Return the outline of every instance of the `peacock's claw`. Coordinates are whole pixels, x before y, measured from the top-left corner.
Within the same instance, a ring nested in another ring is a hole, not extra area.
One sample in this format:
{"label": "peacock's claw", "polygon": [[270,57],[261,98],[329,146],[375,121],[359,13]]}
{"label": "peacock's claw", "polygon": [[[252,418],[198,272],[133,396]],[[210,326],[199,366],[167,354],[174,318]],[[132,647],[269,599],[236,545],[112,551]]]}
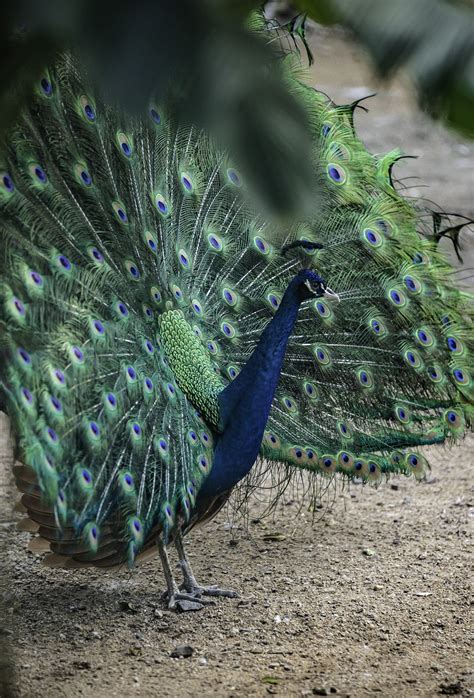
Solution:
{"label": "peacock's claw", "polygon": [[[183,584],[180,588],[197,599],[201,600],[203,596],[216,597],[236,598],[240,595],[236,591],[232,590],[221,589],[216,585],[205,587],[198,585],[189,585]],[[208,599],[203,602],[209,603]]]}
{"label": "peacock's claw", "polygon": [[196,595],[181,592],[177,592],[168,597],[168,609],[183,612],[200,610],[206,605],[215,605],[215,601],[208,599],[202,599]]}

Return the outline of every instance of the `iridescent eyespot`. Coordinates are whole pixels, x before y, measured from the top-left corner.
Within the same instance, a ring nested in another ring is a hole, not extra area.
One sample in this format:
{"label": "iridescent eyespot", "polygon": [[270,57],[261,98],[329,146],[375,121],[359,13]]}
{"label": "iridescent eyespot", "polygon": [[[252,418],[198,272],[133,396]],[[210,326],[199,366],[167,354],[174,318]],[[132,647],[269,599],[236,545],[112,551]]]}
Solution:
{"label": "iridescent eyespot", "polygon": [[340,466],[346,471],[351,469],[354,463],[354,458],[351,454],[346,451],[340,451],[337,456],[337,459]]}
{"label": "iridescent eyespot", "polygon": [[329,319],[332,315],[332,311],[328,305],[324,302],[320,300],[316,300],[314,303],[314,307],[319,316],[324,319]]}
{"label": "iridescent eyespot", "polygon": [[253,243],[254,247],[258,250],[258,252],[264,255],[265,255],[269,254],[270,250],[270,246],[263,238],[259,236],[255,236],[253,239]]}
{"label": "iridescent eyespot", "polygon": [[436,383],[440,383],[443,379],[444,376],[442,371],[440,367],[436,365],[431,365],[433,366],[429,366],[427,370],[428,376],[432,381]]}
{"label": "iridescent eyespot", "polygon": [[137,378],[137,374],[136,371],[133,366],[130,365],[125,368],[126,376],[128,382],[135,382]]}
{"label": "iridescent eyespot", "polygon": [[59,254],[56,258],[56,262],[58,267],[63,271],[67,272],[71,271],[72,267],[70,260],[64,255],[63,254]]}
{"label": "iridescent eyespot", "polygon": [[115,202],[112,202],[112,207],[117,218],[121,223],[126,224],[128,223],[128,217],[124,205],[117,201],[113,201]]}
{"label": "iridescent eyespot", "polygon": [[323,472],[328,474],[332,473],[336,470],[337,466],[337,460],[331,455],[322,455],[320,459],[319,464]]}
{"label": "iridescent eyespot", "polygon": [[434,345],[434,338],[430,331],[424,328],[422,328],[417,330],[415,335],[417,340],[422,346],[426,347],[430,347]]}
{"label": "iridescent eyespot", "polygon": [[162,295],[160,291],[157,287],[152,287],[150,290],[150,295],[153,300],[157,303],[161,303],[162,299]]}
{"label": "iridescent eyespot", "polygon": [[205,431],[202,431],[200,434],[201,442],[202,440],[203,445],[207,447],[210,445],[211,441],[210,435]]}
{"label": "iridescent eyespot", "polygon": [[208,341],[207,346],[208,349],[210,353],[214,355],[218,353],[218,347],[217,343],[211,340],[212,341]]}
{"label": "iridescent eyespot", "polygon": [[24,366],[30,366],[32,362],[30,354],[24,349],[20,347],[17,351],[17,355],[19,359],[21,364]]}
{"label": "iridescent eyespot", "polygon": [[114,393],[110,392],[105,394],[105,401],[107,409],[116,410],[117,406],[117,399]]}
{"label": "iridescent eyespot", "polygon": [[353,435],[351,427],[345,422],[339,421],[337,424],[337,428],[340,436],[344,439],[351,440]]}
{"label": "iridescent eyespot", "polygon": [[188,192],[192,192],[194,188],[193,186],[193,182],[191,176],[187,173],[182,173],[180,177],[181,182],[185,191]]}
{"label": "iridescent eyespot", "polygon": [[150,393],[153,391],[154,385],[152,380],[148,377],[146,377],[143,382],[143,385],[145,392]]}
{"label": "iridescent eyespot", "polygon": [[331,180],[333,182],[338,185],[343,185],[346,181],[347,177],[345,169],[341,166],[337,164],[333,163],[329,163],[326,169],[328,176]]}
{"label": "iridescent eyespot", "polygon": [[428,255],[426,253],[418,252],[413,256],[413,263],[416,264],[429,264],[430,260]]}
{"label": "iridescent eyespot", "polygon": [[85,117],[87,121],[92,122],[96,121],[96,115],[95,108],[91,101],[87,96],[83,95],[79,100],[81,105],[82,113]]}
{"label": "iridescent eyespot", "polygon": [[123,318],[127,318],[129,315],[129,311],[126,305],[121,301],[117,301],[114,306],[115,309],[119,316]]}
{"label": "iridescent eyespot", "polygon": [[369,369],[365,368],[360,368],[357,372],[357,378],[359,383],[363,388],[368,389],[372,388],[374,384],[373,377]]}
{"label": "iridescent eyespot", "polygon": [[99,425],[94,421],[90,421],[87,425],[88,430],[90,435],[93,439],[99,439],[100,437],[101,431]]}
{"label": "iridescent eyespot", "polygon": [[148,320],[149,320],[153,319],[153,315],[154,315],[153,311],[148,305],[144,304],[143,303],[142,308],[144,313],[147,319]]}
{"label": "iridescent eyespot", "polygon": [[218,252],[222,251],[223,247],[223,243],[222,240],[220,236],[214,233],[209,233],[207,237],[208,241],[209,244],[212,249]]}
{"label": "iridescent eyespot", "polygon": [[379,248],[383,243],[383,238],[380,233],[371,229],[365,228],[362,233],[363,240],[371,246],[375,248]]}
{"label": "iridescent eyespot", "polygon": [[15,191],[15,186],[13,181],[11,177],[8,173],[4,172],[0,174],[0,181],[3,189],[9,194],[13,193],[14,189]]}
{"label": "iridescent eyespot", "polygon": [[399,422],[403,424],[408,424],[411,420],[411,416],[410,411],[407,407],[403,406],[396,406],[395,409],[395,415]]}
{"label": "iridescent eyespot", "polygon": [[447,410],[444,414],[444,418],[447,425],[450,429],[457,430],[461,429],[464,425],[464,421],[462,415],[453,409]]}
{"label": "iridescent eyespot", "polygon": [[165,385],[165,389],[168,396],[168,397],[173,398],[174,398],[176,394],[176,390],[175,386],[171,383],[170,382],[166,384]]}
{"label": "iridescent eyespot", "polygon": [[46,184],[48,180],[47,176],[44,170],[40,165],[36,164],[31,164],[29,167],[29,171],[32,177],[35,182],[39,182],[41,184]]}
{"label": "iridescent eyespot", "polygon": [[320,365],[325,366],[330,363],[330,357],[329,353],[327,349],[319,346],[313,348],[314,355],[317,361]]}
{"label": "iridescent eyespot", "polygon": [[467,385],[469,382],[469,373],[463,368],[454,368],[452,371],[453,376],[456,382],[461,385]]}
{"label": "iridescent eyespot", "polygon": [[79,466],[77,466],[75,470],[75,474],[79,487],[84,490],[88,490],[92,489],[93,485],[93,478],[91,472],[86,468]]}
{"label": "iridescent eyespot", "polygon": [[142,430],[141,425],[137,422],[133,422],[129,424],[130,431],[131,438],[138,439],[142,436]]}
{"label": "iridescent eyespot", "polygon": [[14,312],[14,313],[22,318],[25,317],[26,311],[26,310],[25,306],[21,300],[16,297],[13,297],[11,301],[11,308]]}
{"label": "iridescent eyespot", "polygon": [[158,125],[161,123],[161,116],[157,109],[153,107],[148,111],[153,122]]}
{"label": "iridescent eyespot", "polygon": [[234,338],[236,334],[236,333],[235,329],[231,323],[227,321],[223,321],[220,326],[221,331],[226,337],[230,338]]}
{"label": "iridescent eyespot", "polygon": [[144,239],[147,246],[152,252],[156,252],[158,247],[156,238],[155,237],[151,232],[145,230],[144,235]]}
{"label": "iridescent eyespot", "polygon": [[198,464],[200,468],[203,472],[207,471],[209,467],[209,462],[206,456],[205,455],[201,455],[198,460]]}
{"label": "iridescent eyespot", "polygon": [[60,414],[63,410],[61,401],[56,397],[54,396],[50,396],[49,401],[51,406],[56,413]]}
{"label": "iridescent eyespot", "polygon": [[167,441],[165,438],[161,437],[156,440],[156,445],[161,456],[167,456],[169,451],[169,446]]}
{"label": "iridescent eyespot", "polygon": [[323,124],[321,130],[321,135],[325,138],[328,136],[331,130],[332,126],[330,123],[326,122],[324,123]]}
{"label": "iridescent eyespot", "polygon": [[318,394],[316,388],[314,384],[308,381],[305,381],[303,385],[306,396],[312,400],[314,400],[318,398]]}
{"label": "iridescent eyespot", "polygon": [[386,336],[387,332],[386,328],[383,322],[378,318],[372,318],[369,322],[370,329],[380,338]]}
{"label": "iridescent eyespot", "polygon": [[144,339],[143,342],[143,346],[147,354],[152,355],[154,352],[154,347],[152,343],[149,339]]}
{"label": "iridescent eyespot", "polygon": [[419,294],[423,288],[419,280],[411,276],[407,275],[402,278],[408,291],[412,294]]}
{"label": "iridescent eyespot", "polygon": [[117,133],[117,141],[120,152],[127,158],[130,158],[132,154],[132,145],[130,139],[122,132]]}
{"label": "iridescent eyespot", "polygon": [[228,169],[227,170],[227,177],[230,183],[237,187],[241,187],[241,181],[240,177],[238,173],[235,169],[231,168],[230,168]]}
{"label": "iridescent eyespot", "polygon": [[279,306],[281,302],[281,296],[278,294],[272,292],[267,294],[266,298],[271,307],[275,310],[278,309]]}
{"label": "iridescent eyespot", "polygon": [[412,349],[408,349],[404,351],[403,356],[407,364],[416,369],[422,367],[422,361],[420,356],[416,350]]}
{"label": "iridescent eyespot", "polygon": [[104,257],[100,250],[96,247],[89,247],[87,251],[89,256],[92,260],[94,262],[98,264],[102,264],[104,261]]}
{"label": "iridescent eyespot", "polygon": [[53,91],[53,87],[49,77],[45,76],[41,78],[40,83],[40,87],[42,92],[44,96],[50,97],[52,95]]}
{"label": "iridescent eyespot", "polygon": [[85,359],[83,350],[79,347],[74,345],[72,345],[69,350],[69,355],[74,364],[83,364]]}
{"label": "iridescent eyespot", "polygon": [[179,301],[179,302],[183,300],[183,295],[182,291],[178,286],[173,284],[171,287],[171,291],[176,300]]}
{"label": "iridescent eyespot", "polygon": [[457,338],[453,336],[448,336],[446,341],[448,348],[453,354],[458,355],[462,355],[464,351],[464,346],[462,342]]}
{"label": "iridescent eyespot", "polygon": [[185,269],[189,269],[191,265],[190,266],[190,262],[188,254],[182,249],[180,249],[178,253],[178,259],[181,266]]}
{"label": "iridescent eyespot", "polygon": [[92,178],[90,174],[87,170],[83,169],[82,169],[79,174],[80,178],[82,182],[85,186],[91,186],[92,182]]}
{"label": "iridescent eyespot", "polygon": [[38,272],[31,270],[28,272],[29,276],[33,282],[36,287],[41,287],[45,284],[44,283],[42,276]]}
{"label": "iridescent eyespot", "polygon": [[166,199],[163,195],[159,194],[155,194],[155,204],[158,211],[163,217],[166,217],[169,213],[169,205]]}
{"label": "iridescent eyespot", "polygon": [[191,429],[191,430],[188,431],[187,436],[190,443],[194,445],[198,443],[198,437],[195,431]]}
{"label": "iridescent eyespot", "polygon": [[294,399],[287,396],[282,396],[281,401],[284,407],[291,413],[296,413],[298,410],[298,405],[296,401]]}
{"label": "iridescent eyespot", "polygon": [[264,440],[267,445],[272,449],[276,449],[281,447],[281,442],[280,438],[276,435],[270,432],[265,431],[267,432],[264,432]]}
{"label": "iridescent eyespot", "polygon": [[125,268],[129,275],[135,280],[139,279],[140,277],[140,272],[137,265],[134,261],[130,260],[126,260],[124,263]]}
{"label": "iridescent eyespot", "polygon": [[229,376],[232,380],[235,379],[239,372],[239,371],[238,367],[231,365],[227,367],[227,372]]}
{"label": "iridescent eyespot", "polygon": [[100,320],[96,319],[91,319],[90,322],[90,328],[93,336],[98,337],[103,337],[105,334],[105,328],[103,324]]}
{"label": "iridescent eyespot", "polygon": [[301,461],[305,460],[306,456],[306,452],[302,448],[298,446],[294,446],[289,449],[288,453],[289,457],[297,461]]}
{"label": "iridescent eyespot", "polygon": [[235,306],[237,302],[238,298],[237,295],[232,289],[225,287],[222,292],[223,297],[225,302],[230,306]]}
{"label": "iridescent eyespot", "polygon": [[355,460],[354,463],[354,470],[358,475],[362,474],[365,468],[365,461],[359,458],[360,459]]}
{"label": "iridescent eyespot", "polygon": [[407,301],[405,295],[402,290],[391,288],[388,293],[388,297],[392,304],[398,307],[402,307],[406,305]]}

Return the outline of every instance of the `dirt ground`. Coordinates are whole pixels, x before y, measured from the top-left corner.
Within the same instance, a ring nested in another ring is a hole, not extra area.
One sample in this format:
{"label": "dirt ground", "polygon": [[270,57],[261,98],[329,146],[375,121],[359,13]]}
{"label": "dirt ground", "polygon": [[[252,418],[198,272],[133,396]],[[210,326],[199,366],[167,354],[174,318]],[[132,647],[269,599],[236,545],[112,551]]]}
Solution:
{"label": "dirt ground", "polygon": [[[198,579],[238,589],[241,598],[221,601],[201,612],[177,615],[168,611],[161,599],[164,581],[158,561],[151,561],[131,572],[105,573],[46,569],[26,547],[29,536],[16,530],[16,516],[11,510],[14,494],[8,470],[11,460],[6,418],[0,417],[0,598],[4,605],[0,644],[0,662],[4,668],[3,696],[41,697],[72,696],[247,696],[284,695],[399,696],[472,695],[469,610],[473,591],[469,576],[472,562],[473,436],[454,449],[434,451],[431,474],[424,484],[400,477],[377,489],[355,485],[342,491],[329,491],[316,522],[297,500],[280,507],[273,518],[259,521],[260,504],[252,504],[250,526],[230,530],[229,512],[224,510],[210,525],[188,537],[188,548]],[[379,89],[379,96],[370,101],[371,113],[357,115],[358,127],[369,148],[375,152],[402,145],[407,153],[423,156],[404,163],[404,175],[421,177],[430,190],[414,188],[415,195],[425,192],[445,208],[473,216],[474,171],[473,146],[421,116],[401,81]],[[349,101],[378,89],[363,56],[337,31],[323,31],[312,36],[317,63],[312,72],[313,83],[340,101]],[[176,647],[190,645],[192,656],[177,659],[169,656]],[[473,247],[466,249],[465,269],[474,266]]]}

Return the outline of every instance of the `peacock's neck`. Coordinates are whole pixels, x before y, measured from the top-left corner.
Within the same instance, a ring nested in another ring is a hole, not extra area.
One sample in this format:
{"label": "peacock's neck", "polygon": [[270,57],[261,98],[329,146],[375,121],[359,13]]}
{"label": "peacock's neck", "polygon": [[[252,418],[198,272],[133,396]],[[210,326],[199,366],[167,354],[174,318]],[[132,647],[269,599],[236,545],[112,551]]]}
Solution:
{"label": "peacock's neck", "polygon": [[293,328],[301,301],[297,286],[291,282],[273,319],[265,329],[256,348],[236,379],[219,394],[220,422],[222,430],[216,445],[213,468],[202,488],[200,496],[205,497],[213,496],[229,490],[247,474],[257,458],[272,402],[278,382],[288,340]]}

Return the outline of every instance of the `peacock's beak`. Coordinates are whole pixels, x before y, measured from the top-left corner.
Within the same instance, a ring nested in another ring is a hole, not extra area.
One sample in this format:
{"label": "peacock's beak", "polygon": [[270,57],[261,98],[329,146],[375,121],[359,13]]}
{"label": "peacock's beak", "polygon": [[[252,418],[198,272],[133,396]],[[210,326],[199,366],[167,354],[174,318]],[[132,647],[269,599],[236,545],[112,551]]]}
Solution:
{"label": "peacock's beak", "polygon": [[339,303],[340,302],[340,298],[338,294],[333,291],[328,287],[327,286],[324,290],[324,296],[327,300]]}

